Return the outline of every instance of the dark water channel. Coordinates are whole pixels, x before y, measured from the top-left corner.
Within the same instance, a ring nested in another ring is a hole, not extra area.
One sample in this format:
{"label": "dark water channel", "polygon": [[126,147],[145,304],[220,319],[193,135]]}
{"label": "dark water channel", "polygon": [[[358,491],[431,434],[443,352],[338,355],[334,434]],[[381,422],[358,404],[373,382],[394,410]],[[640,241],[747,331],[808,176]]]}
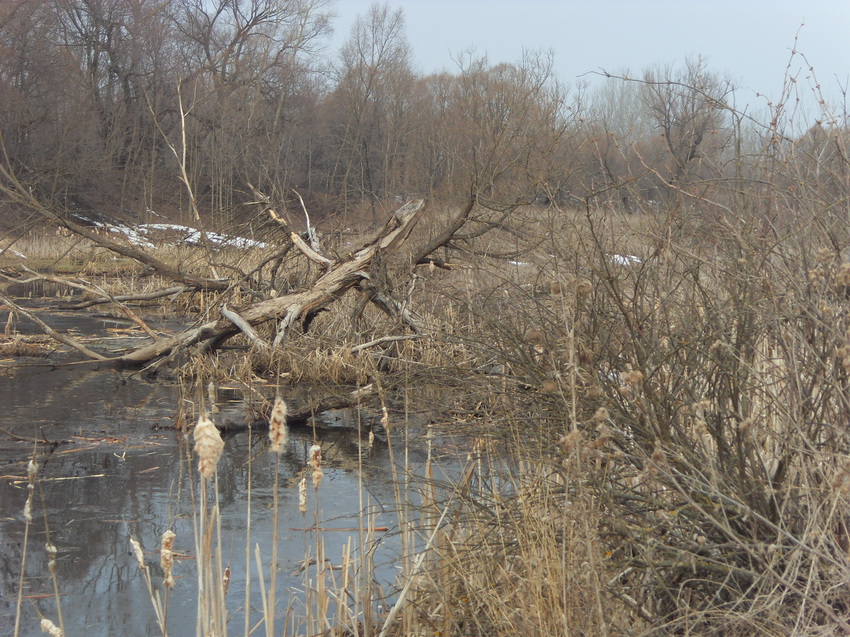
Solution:
{"label": "dark water channel", "polygon": [[[40,635],[40,616],[59,622],[44,546],[48,537],[58,550],[56,574],[67,635],[159,635],[150,598],[131,551],[130,536],[140,541],[152,566],[154,585],[161,587],[158,546],[164,530],[176,531],[177,585],[169,599],[169,635],[195,635],[197,588],[194,554],[192,485],[197,490],[196,461],[190,458],[191,438],[173,427],[181,399],[176,384],[146,381],[134,374],[51,366],[34,360],[31,365],[0,363],[0,637],[13,634],[23,549],[26,464],[37,441],[39,469],[34,510],[26,556],[20,635]],[[369,511],[376,526],[389,528],[378,537],[377,574],[381,584],[391,591],[397,570],[397,505],[391,478],[388,448],[380,443],[364,450],[350,428],[367,415],[351,410],[327,415],[323,424],[340,426],[338,433],[326,434],[321,441],[326,464],[325,477],[318,494],[318,507],[310,484],[310,509],[305,518],[299,511],[297,483],[304,471],[313,435],[307,431],[292,433],[278,469],[280,512],[279,532],[278,617],[291,602],[297,610],[305,576],[296,571],[305,558],[305,543],[315,543],[314,533],[305,531],[318,516],[321,528],[346,530],[323,532],[328,560],[338,565],[343,546],[352,536],[356,544],[359,511]],[[242,434],[228,436],[218,472],[224,556],[232,571],[227,604],[236,624],[233,634],[242,634],[245,581],[246,525],[250,460],[252,484],[251,544],[261,546],[266,578],[272,541],[272,506],[276,467],[275,456],[263,447],[263,436]],[[244,404],[222,401],[217,419],[245,420]],[[261,617],[259,586],[252,564],[252,624]],[[424,450],[412,447],[406,458],[414,470],[424,464]],[[73,325],[83,331],[92,326]]]}

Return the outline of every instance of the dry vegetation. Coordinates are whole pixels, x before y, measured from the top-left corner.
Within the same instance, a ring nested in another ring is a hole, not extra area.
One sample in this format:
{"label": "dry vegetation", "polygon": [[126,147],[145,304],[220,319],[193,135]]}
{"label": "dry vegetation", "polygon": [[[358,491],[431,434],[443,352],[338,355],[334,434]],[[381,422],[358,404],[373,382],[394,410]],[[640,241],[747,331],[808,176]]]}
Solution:
{"label": "dry vegetation", "polygon": [[[325,385],[379,383],[390,402],[407,396],[408,413],[426,414],[433,434],[465,432],[471,438],[468,471],[453,484],[422,483],[425,502],[415,523],[425,547],[410,540],[406,576],[410,586],[385,634],[799,634],[845,633],[850,468],[846,435],[848,366],[847,264],[829,237],[843,232],[840,223],[825,227],[823,215],[797,215],[795,223],[762,223],[707,212],[704,201],[676,215],[621,216],[602,210],[523,209],[522,264],[458,254],[450,271],[424,269],[404,297],[428,322],[427,333],[357,351],[354,347],[400,330],[399,320],[370,307],[357,317],[358,295],[348,295],[277,352],[257,351],[243,335],[230,340],[238,348],[190,361],[184,371],[188,389],[210,382],[257,386],[258,379],[320,382]],[[341,624],[339,634],[379,634],[386,616],[360,601],[327,620]],[[334,590],[330,579],[310,613],[328,612],[338,599],[362,599],[362,590]],[[349,586],[362,586],[363,554],[353,553]],[[198,291],[195,310],[213,312],[220,302]],[[294,252],[281,273],[306,266]],[[623,264],[614,256],[637,255],[642,261]],[[263,340],[275,336],[267,324],[258,331]],[[402,272],[389,266],[390,279]]]}
{"label": "dry vegetation", "polygon": [[[372,584],[369,518],[342,574],[308,568],[304,616],[287,622],[286,634],[367,635],[850,635],[850,449],[847,436],[850,410],[850,186],[846,116],[833,113],[816,88],[817,123],[796,110],[803,82],[789,70],[780,96],[759,120],[729,106],[734,88],[698,59],[678,69],[649,69],[640,79],[616,78],[589,101],[560,87],[545,56],[528,55],[516,65],[489,65],[485,59],[463,59],[456,75],[414,76],[399,15],[377,8],[357,28],[342,53],[335,85],[321,89],[311,66],[310,43],[326,25],[321,3],[237,2],[230,22],[191,20],[217,3],[168,2],[168,26],[155,13],[133,27],[186,27],[172,36],[190,51],[170,68],[156,68],[139,92],[158,98],[147,106],[123,91],[137,49],[107,48],[115,69],[75,98],[101,103],[104,122],[82,122],[62,150],[77,158],[99,148],[99,161],[57,165],[50,131],[14,140],[16,110],[0,123],[6,150],[0,163],[0,203],[26,221],[3,236],[4,300],[13,309],[22,286],[50,283],[77,292],[77,306],[99,304],[134,317],[154,306],[191,319],[183,340],[150,331],[153,344],[171,343],[147,358],[111,360],[179,377],[193,395],[204,396],[209,382],[244,387],[246,401],[269,419],[275,396],[256,397],[263,382],[319,383],[331,390],[372,385],[368,398],[382,411],[390,442],[401,445],[400,423],[423,422],[427,441],[448,432],[469,437],[469,463],[451,483],[436,482],[430,460],[423,480],[397,475],[399,526],[404,529],[401,592],[384,600]],[[202,245],[139,248],[81,221],[78,201],[95,175],[112,174],[123,157],[121,202],[156,204],[161,181],[181,179],[186,200],[177,212],[198,227],[254,235],[269,245],[247,250]],[[216,514],[215,459],[204,460],[198,501],[199,624],[204,634],[223,635],[228,622]],[[402,192],[423,195],[429,203],[414,229],[389,245],[371,243]],[[329,283],[342,283],[303,312],[287,306]],[[274,600],[275,554],[258,575],[266,600]],[[296,233],[314,210],[323,243]],[[212,53],[226,32],[243,60]],[[204,425],[197,450],[217,449],[215,429]],[[262,613],[268,635],[284,611],[269,603]],[[106,11],[74,24],[77,30],[118,18]],[[304,477],[321,482],[321,457],[314,454]],[[277,9],[239,25],[248,7]],[[367,56],[379,39],[392,54],[381,60]],[[150,585],[164,634],[167,608]],[[321,536],[307,554],[323,564]],[[303,201],[291,187],[311,183]],[[50,20],[70,20],[58,7]]]}

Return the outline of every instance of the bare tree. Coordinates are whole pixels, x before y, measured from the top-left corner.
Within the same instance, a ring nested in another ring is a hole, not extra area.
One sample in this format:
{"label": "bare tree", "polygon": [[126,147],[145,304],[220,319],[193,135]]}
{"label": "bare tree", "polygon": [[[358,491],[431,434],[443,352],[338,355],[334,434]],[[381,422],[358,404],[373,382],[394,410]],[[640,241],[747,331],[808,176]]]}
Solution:
{"label": "bare tree", "polygon": [[727,117],[729,107],[727,103],[734,89],[731,81],[711,72],[702,58],[686,61],[684,69],[677,70],[670,66],[648,69],[644,74],[642,85],[642,99],[663,138],[663,142],[669,154],[670,164],[660,174],[671,184],[680,185],[690,176],[716,159],[718,152],[726,146],[730,138]]}
{"label": "bare tree", "polygon": [[[236,192],[247,190],[247,182],[261,182],[284,174],[277,166],[286,161],[279,154],[295,134],[292,124],[299,102],[296,94],[306,86],[305,78],[311,71],[310,57],[320,50],[322,40],[329,30],[329,15],[325,10],[328,0],[221,0],[211,3],[194,0],[180,0],[174,3],[173,21],[181,34],[184,70],[183,75],[190,114],[188,126],[196,190],[206,193],[213,208],[224,211],[233,206]],[[272,187],[284,189],[287,185],[274,183]]]}
{"label": "bare tree", "polygon": [[432,255],[440,247],[459,247],[458,239],[469,241],[495,229],[506,229],[510,215],[518,206],[532,202],[548,180],[570,169],[567,165],[555,167],[562,158],[560,151],[573,128],[573,113],[566,101],[566,90],[554,77],[551,55],[527,52],[520,63],[490,66],[485,58],[468,57],[460,61],[459,77],[437,76],[428,79],[431,89],[426,93],[429,127],[422,130],[421,144],[428,156],[423,162],[432,163],[431,186],[439,197],[462,202],[456,215],[444,225],[435,225],[434,238],[415,255],[414,263],[444,263]]}
{"label": "bare tree", "polygon": [[374,3],[366,15],[358,18],[347,41],[341,50],[337,86],[332,99],[340,116],[337,124],[338,154],[331,181],[343,193],[369,199],[373,224],[377,219],[377,199],[392,190],[392,183],[398,183],[399,162],[409,127],[409,96],[413,80],[410,49],[405,34],[403,10],[390,11],[388,5]]}

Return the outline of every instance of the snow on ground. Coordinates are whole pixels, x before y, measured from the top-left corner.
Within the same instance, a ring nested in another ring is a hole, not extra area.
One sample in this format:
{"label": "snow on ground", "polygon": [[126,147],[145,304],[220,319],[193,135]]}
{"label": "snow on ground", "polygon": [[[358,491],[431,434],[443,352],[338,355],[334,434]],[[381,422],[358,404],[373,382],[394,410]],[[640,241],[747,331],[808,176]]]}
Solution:
{"label": "snow on ground", "polygon": [[156,246],[146,239],[143,234],[141,234],[131,227],[125,226],[112,226],[104,224],[97,224],[101,227],[103,227],[109,231],[115,233],[120,234],[126,238],[129,243],[138,247],[153,248]]}
{"label": "snow on ground", "polygon": [[[139,247],[150,248],[156,247],[153,241],[161,238],[166,234],[171,235],[165,239],[173,243],[189,245],[202,245],[202,239],[201,232],[197,229],[177,224],[144,224],[133,226],[107,224],[79,217],[93,225],[121,235],[131,244]],[[260,249],[268,247],[266,243],[247,238],[205,231],[207,241],[211,244],[221,247],[233,247],[241,249]]]}
{"label": "snow on ground", "polygon": [[[197,245],[201,244],[201,232],[194,228],[173,224],[144,224],[136,227],[139,230],[143,232],[154,231],[169,231],[183,234],[182,242],[191,245]],[[266,243],[246,238],[206,231],[206,239],[211,243],[225,247],[235,247],[244,249],[253,248],[261,249],[269,246]]]}
{"label": "snow on ground", "polygon": [[643,261],[640,257],[633,255],[626,255],[614,254],[609,257],[611,261],[614,265],[622,266],[626,266],[635,265],[643,263]]}

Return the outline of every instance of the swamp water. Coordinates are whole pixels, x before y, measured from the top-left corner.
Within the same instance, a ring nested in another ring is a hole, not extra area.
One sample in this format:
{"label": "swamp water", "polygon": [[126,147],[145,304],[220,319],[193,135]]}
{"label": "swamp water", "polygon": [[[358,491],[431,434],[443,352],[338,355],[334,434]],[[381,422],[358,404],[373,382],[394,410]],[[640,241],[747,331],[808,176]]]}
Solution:
{"label": "swamp water", "polygon": [[[145,381],[132,374],[51,366],[34,360],[27,366],[0,361],[0,637],[13,634],[24,541],[23,507],[27,497],[26,466],[36,441],[39,468],[26,558],[20,636],[41,635],[39,621],[43,615],[58,624],[58,612],[44,547],[48,539],[58,550],[56,571],[61,609],[67,635],[160,635],[147,587],[131,551],[130,537],[142,543],[156,589],[163,588],[158,549],[164,530],[176,532],[176,586],[168,596],[168,632],[173,637],[196,634],[197,592],[193,514],[199,484],[190,435],[173,428],[180,401],[176,385]],[[293,616],[303,615],[304,573],[300,571],[306,555],[315,556],[316,533],[307,529],[318,523],[329,563],[340,565],[343,544],[358,546],[358,525],[368,520],[381,530],[372,537],[377,583],[391,600],[399,565],[398,516],[387,444],[362,447],[356,433],[357,409],[324,415],[322,425],[337,428],[321,436],[325,476],[317,495],[308,477],[309,512],[299,513],[298,482],[304,473],[313,436],[309,430],[291,432],[278,466],[262,434],[226,436],[224,453],[217,468],[224,562],[232,568],[227,600],[233,634],[243,634],[246,573],[247,511],[250,473],[251,625],[262,617],[262,603],[253,552],[259,544],[267,583],[273,533],[273,493],[277,468],[279,485],[278,632],[290,605]],[[245,405],[235,402],[222,404],[216,419],[244,422]],[[412,445],[402,455],[412,472],[421,472],[426,452]],[[416,488],[407,495],[417,501]],[[315,580],[315,565],[308,576]]]}

